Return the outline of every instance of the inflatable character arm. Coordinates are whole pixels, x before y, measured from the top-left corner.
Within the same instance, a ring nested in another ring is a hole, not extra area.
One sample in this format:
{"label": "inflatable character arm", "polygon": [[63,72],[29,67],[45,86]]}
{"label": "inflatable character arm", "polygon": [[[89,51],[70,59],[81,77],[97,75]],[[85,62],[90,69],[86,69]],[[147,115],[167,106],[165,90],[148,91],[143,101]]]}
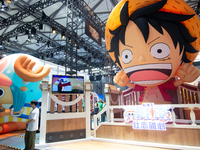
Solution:
{"label": "inflatable character arm", "polygon": [[118,85],[121,87],[127,86],[134,89],[134,87],[135,85],[129,82],[130,80],[124,71],[119,71],[121,72],[118,72],[114,78],[114,80],[113,81]]}
{"label": "inflatable character arm", "polygon": [[14,69],[17,75],[25,81],[30,82],[35,82],[40,81],[44,78],[47,77],[50,71],[50,67],[45,67],[44,69],[44,66],[40,66],[35,70],[34,71],[32,70],[36,63],[30,59],[25,55],[20,55],[22,56],[19,56],[15,62],[14,67]]}
{"label": "inflatable character arm", "polygon": [[200,70],[198,68],[191,64],[185,63],[183,63],[178,69],[176,72],[176,76],[180,77],[178,78],[181,78],[174,82],[175,87],[176,86],[178,86],[185,82],[192,82],[196,80],[200,75]]}
{"label": "inflatable character arm", "polygon": [[[6,116],[11,115],[11,109],[5,109],[4,111],[0,112],[0,118],[2,118]],[[21,111],[22,114],[25,110],[25,108],[22,108]],[[18,114],[19,112],[20,111],[16,112],[13,112],[13,114]]]}

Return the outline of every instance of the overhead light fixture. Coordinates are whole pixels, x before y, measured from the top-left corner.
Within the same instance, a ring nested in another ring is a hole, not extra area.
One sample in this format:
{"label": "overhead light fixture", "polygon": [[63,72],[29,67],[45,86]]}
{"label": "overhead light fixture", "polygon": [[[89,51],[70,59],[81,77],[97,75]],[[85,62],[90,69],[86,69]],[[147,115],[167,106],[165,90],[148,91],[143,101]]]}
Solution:
{"label": "overhead light fixture", "polygon": [[28,37],[27,41],[30,43],[31,42],[31,38],[29,34]]}
{"label": "overhead light fixture", "polygon": [[39,41],[38,39],[36,45],[39,46]]}
{"label": "overhead light fixture", "polygon": [[79,49],[79,45],[78,44],[76,48],[77,48],[78,51]]}
{"label": "overhead light fixture", "polygon": [[8,11],[9,10],[8,6],[5,5],[3,0],[0,2],[2,2],[1,9],[0,10],[3,11]]}
{"label": "overhead light fixture", "polygon": [[26,29],[25,31],[25,35],[29,35],[29,29]]}
{"label": "overhead light fixture", "polygon": [[43,24],[41,22],[39,25],[39,30],[42,30],[43,28]]}
{"label": "overhead light fixture", "polygon": [[19,42],[18,39],[18,35],[17,37],[16,35],[15,42]]}
{"label": "overhead light fixture", "polygon": [[69,42],[71,42],[71,38],[69,36]]}
{"label": "overhead light fixture", "polygon": [[65,39],[65,32],[63,30],[61,37],[62,35],[62,39]]}
{"label": "overhead light fixture", "polygon": [[6,0],[7,3],[11,3],[11,0]]}
{"label": "overhead light fixture", "polygon": [[0,48],[4,47],[3,46],[2,41],[0,41]]}
{"label": "overhead light fixture", "polygon": [[32,27],[31,30],[31,35],[32,37],[36,34],[36,30],[35,27]]}
{"label": "overhead light fixture", "polygon": [[54,33],[55,35],[56,31],[56,30],[53,26],[52,29],[52,33]]}
{"label": "overhead light fixture", "polygon": [[50,41],[47,42],[48,50],[50,46]]}

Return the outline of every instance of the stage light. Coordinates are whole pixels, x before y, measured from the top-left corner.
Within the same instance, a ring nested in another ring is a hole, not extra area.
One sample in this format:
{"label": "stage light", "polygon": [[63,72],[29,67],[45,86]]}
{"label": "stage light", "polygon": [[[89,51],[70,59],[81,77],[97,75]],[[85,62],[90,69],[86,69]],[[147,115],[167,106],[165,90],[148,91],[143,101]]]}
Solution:
{"label": "stage light", "polygon": [[3,46],[2,41],[0,41],[0,48],[4,47]]}
{"label": "stage light", "polygon": [[89,76],[90,81],[95,81],[95,80],[94,76]]}
{"label": "stage light", "polygon": [[6,0],[7,3],[11,3],[11,0]]}
{"label": "stage light", "polygon": [[54,33],[55,35],[56,31],[56,30],[53,26],[52,29],[52,33]]}
{"label": "stage light", "polygon": [[26,29],[25,31],[25,35],[29,35],[29,29]]}
{"label": "stage light", "polygon": [[36,45],[39,46],[39,41],[38,39]]}
{"label": "stage light", "polygon": [[50,47],[50,41],[47,42],[48,50]]}
{"label": "stage light", "polygon": [[62,39],[65,39],[65,32],[63,30],[62,35]]}
{"label": "stage light", "polygon": [[78,44],[76,48],[77,48],[78,51],[79,49],[79,45]]}
{"label": "stage light", "polygon": [[36,34],[36,30],[35,27],[32,27],[31,30],[31,35],[32,37]]}
{"label": "stage light", "polygon": [[16,35],[15,42],[19,42],[18,39],[18,37]]}
{"label": "stage light", "polygon": [[31,43],[31,38],[29,34],[28,37],[27,41],[30,43]]}
{"label": "stage light", "polygon": [[43,24],[41,22],[39,25],[39,30],[42,30],[43,28]]}
{"label": "stage light", "polygon": [[8,6],[5,5],[3,0],[0,2],[2,2],[1,9],[0,10],[3,11],[8,11],[9,10]]}
{"label": "stage light", "polygon": [[69,36],[69,42],[71,42],[71,38]]}
{"label": "stage light", "polygon": [[102,75],[97,75],[96,78],[96,80],[100,81],[102,79]]}

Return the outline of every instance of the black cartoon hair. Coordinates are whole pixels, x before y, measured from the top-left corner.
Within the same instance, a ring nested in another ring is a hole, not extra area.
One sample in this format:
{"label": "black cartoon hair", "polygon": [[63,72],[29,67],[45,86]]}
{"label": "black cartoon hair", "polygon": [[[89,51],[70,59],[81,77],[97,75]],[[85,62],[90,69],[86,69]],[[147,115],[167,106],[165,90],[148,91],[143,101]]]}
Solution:
{"label": "black cartoon hair", "polygon": [[163,34],[163,31],[161,27],[162,27],[168,32],[172,39],[175,47],[175,49],[179,41],[180,49],[180,55],[183,49],[183,51],[182,62],[186,62],[187,63],[192,62],[186,58],[186,51],[191,53],[195,53],[199,51],[194,49],[192,45],[188,44],[195,41],[197,39],[192,37],[186,27],[181,23],[180,22],[187,20],[193,17],[195,15],[186,15],[176,14],[165,12],[161,12],[157,11],[159,10],[166,4],[167,0],[163,0],[161,1],[153,4],[139,9],[132,13],[130,17],[129,18],[128,11],[128,1],[124,4],[121,10],[120,15],[120,20],[122,25],[120,26],[116,29],[112,31],[110,29],[110,33],[114,36],[111,41],[111,48],[108,52],[114,52],[116,60],[115,63],[117,63],[121,68],[121,65],[118,56],[119,58],[119,39],[125,46],[125,35],[126,27],[128,23],[130,20],[134,22],[138,27],[141,31],[145,40],[145,42],[147,42],[149,34],[149,27],[148,23],[152,26],[161,34]]}

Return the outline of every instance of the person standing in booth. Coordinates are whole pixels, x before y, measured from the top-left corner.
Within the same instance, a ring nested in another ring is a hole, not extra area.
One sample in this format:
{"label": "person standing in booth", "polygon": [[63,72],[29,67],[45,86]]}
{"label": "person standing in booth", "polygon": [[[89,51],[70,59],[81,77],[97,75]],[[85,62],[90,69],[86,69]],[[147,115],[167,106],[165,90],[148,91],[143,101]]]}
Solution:
{"label": "person standing in booth", "polygon": [[96,100],[94,111],[94,114],[98,114],[99,110],[98,103]]}
{"label": "person standing in booth", "polygon": [[[100,98],[98,104],[99,110],[100,112],[103,108],[103,104],[101,99]],[[100,123],[101,122],[102,114],[99,119]]]}
{"label": "person standing in booth", "polygon": [[25,149],[23,150],[34,150],[35,144],[35,138],[36,132],[38,129],[39,112],[39,109],[36,107],[38,102],[36,100],[32,100],[31,103],[32,110],[31,111],[29,115],[29,118],[27,123],[26,124],[26,130],[24,139],[25,141]]}
{"label": "person standing in booth", "polygon": [[[106,110],[101,116],[101,121],[104,122],[105,122],[106,114]],[[106,105],[106,101],[104,99],[103,104],[103,109]]]}

